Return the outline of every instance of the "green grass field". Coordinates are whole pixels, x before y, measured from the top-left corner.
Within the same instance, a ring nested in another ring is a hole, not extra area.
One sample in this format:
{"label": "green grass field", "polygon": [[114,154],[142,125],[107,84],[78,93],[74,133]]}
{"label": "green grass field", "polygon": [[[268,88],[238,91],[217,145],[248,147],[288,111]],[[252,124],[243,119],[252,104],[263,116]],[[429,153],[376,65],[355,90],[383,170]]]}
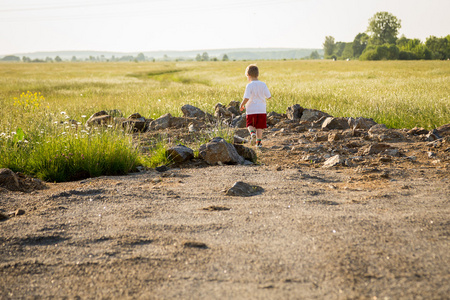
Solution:
{"label": "green grass field", "polygon": [[[75,120],[82,125],[91,114],[101,110],[119,109],[125,116],[137,112],[147,118],[156,118],[166,113],[181,117],[181,105],[191,104],[211,113],[215,104],[219,102],[226,104],[232,100],[241,101],[246,83],[245,68],[251,62],[169,62],[147,63],[0,63],[0,167],[8,167],[34,174],[45,174],[45,168],[51,168],[39,161],[49,161],[39,153],[45,151],[56,155],[72,144],[71,152],[87,152],[91,146],[77,141],[83,136],[70,129],[69,120]],[[383,61],[379,62],[339,61],[259,61],[260,79],[266,82],[274,97],[268,102],[268,111],[285,112],[288,106],[299,103],[303,108],[318,109],[337,117],[367,117],[393,128],[411,128],[417,126],[431,129],[450,122],[450,61]],[[133,152],[130,138],[125,134],[113,134],[118,144]],[[94,174],[103,173],[94,164],[108,166],[111,162],[97,162],[76,172]],[[108,134],[100,130],[96,133],[87,132],[92,143],[102,146],[101,135]],[[136,153],[132,153],[125,167],[130,168],[135,165]],[[37,157],[30,162],[29,153],[36,153]],[[105,145],[101,151],[112,149],[111,145]],[[118,173],[115,166],[107,173]],[[41,145],[52,144],[51,151]],[[39,175],[43,178],[55,178],[47,175]],[[69,171],[57,166],[62,173]],[[24,154],[16,156],[13,152]],[[103,140],[115,140],[111,137]]]}

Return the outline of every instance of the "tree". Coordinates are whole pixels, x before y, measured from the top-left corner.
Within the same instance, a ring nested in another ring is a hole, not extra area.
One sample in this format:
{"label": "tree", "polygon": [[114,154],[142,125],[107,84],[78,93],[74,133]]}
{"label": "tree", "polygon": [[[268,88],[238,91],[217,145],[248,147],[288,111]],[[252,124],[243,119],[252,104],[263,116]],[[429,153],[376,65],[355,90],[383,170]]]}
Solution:
{"label": "tree", "polygon": [[399,30],[401,27],[401,20],[391,14],[387,12],[377,12],[369,21],[369,25],[366,32],[369,32],[371,37],[370,42],[375,45],[391,44],[395,44]]}
{"label": "tree", "polygon": [[19,57],[12,55],[8,55],[1,59],[3,61],[18,62],[20,61],[20,57]]}
{"label": "tree", "polygon": [[136,58],[136,60],[140,62],[144,62],[146,60],[144,55],[143,53],[139,53]]}
{"label": "tree", "polygon": [[315,51],[311,52],[310,57],[310,59],[320,59],[320,55],[316,49]]}
{"label": "tree", "polygon": [[202,55],[202,61],[209,61],[209,56],[207,52],[204,52]]}
{"label": "tree", "polygon": [[227,54],[224,54],[222,60],[223,61],[229,61],[229,56],[228,58]]}
{"label": "tree", "polygon": [[72,56],[71,61],[72,62],[77,62],[77,60],[76,56]]}
{"label": "tree", "polygon": [[55,59],[56,62],[62,62],[62,59],[58,56],[56,56]]}
{"label": "tree", "polygon": [[330,56],[333,54],[336,46],[334,37],[330,36],[326,36],[325,38],[325,42],[323,44],[323,48],[325,53],[325,57]]}
{"label": "tree", "polygon": [[449,45],[450,42],[448,38],[442,37],[443,38],[438,38],[434,36],[429,36],[431,37],[427,38],[426,43],[427,48],[431,51],[433,60],[434,59],[438,59],[443,60],[449,58],[450,58],[450,54]]}
{"label": "tree", "polygon": [[363,52],[366,48],[368,43],[369,37],[366,33],[359,33],[354,39],[352,44],[353,56],[353,57],[358,58]]}
{"label": "tree", "polygon": [[195,59],[197,61],[202,61],[202,56],[199,54],[198,53]]}

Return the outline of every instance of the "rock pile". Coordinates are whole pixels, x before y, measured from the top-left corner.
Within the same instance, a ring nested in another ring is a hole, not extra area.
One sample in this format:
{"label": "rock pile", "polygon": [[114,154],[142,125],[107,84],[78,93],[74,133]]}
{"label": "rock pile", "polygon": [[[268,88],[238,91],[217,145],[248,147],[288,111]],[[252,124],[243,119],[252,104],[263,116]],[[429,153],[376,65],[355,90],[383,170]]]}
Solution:
{"label": "rock pile", "polygon": [[[377,155],[382,156],[401,156],[401,151],[383,143],[405,141],[412,137],[427,142],[442,141],[443,137],[450,135],[450,124],[444,125],[431,131],[422,128],[404,129],[389,129],[383,124],[378,124],[372,119],[359,117],[355,118],[334,117],[322,111],[304,108],[299,103],[287,108],[286,113],[282,114],[271,112],[267,114],[267,123],[270,131],[274,132],[274,136],[282,136],[291,133],[306,133],[310,141],[318,143],[327,142],[331,144],[342,143],[342,147],[338,147],[327,156],[318,155],[323,149],[316,150],[309,148],[280,146],[281,150],[292,151],[303,149],[305,153],[303,159],[314,163],[327,161],[323,167],[331,167],[339,165],[351,166],[352,162],[344,157],[338,155],[340,150],[346,149],[357,156]],[[209,114],[194,106],[187,104],[181,107],[183,117],[175,117],[168,113],[154,120],[143,117],[137,112],[126,118],[121,117],[120,111],[114,110],[109,112],[101,111],[92,115],[87,122],[87,126],[115,124],[133,132],[149,132],[170,129],[185,129],[190,134],[199,133],[210,130],[218,125],[229,127],[237,131],[241,128],[245,128],[245,115],[239,111],[240,102],[232,101],[227,105],[217,103],[214,107],[214,115]],[[256,162],[257,156],[255,151],[243,145],[248,137],[248,131],[244,130],[236,137],[233,145],[220,138],[216,137],[199,147],[199,157],[210,165],[225,164],[240,164]],[[194,156],[194,150],[182,145],[178,145],[167,149],[166,154],[173,162],[181,163],[191,160]],[[355,137],[372,143],[368,145],[353,139]],[[319,148],[324,146],[318,144]]]}

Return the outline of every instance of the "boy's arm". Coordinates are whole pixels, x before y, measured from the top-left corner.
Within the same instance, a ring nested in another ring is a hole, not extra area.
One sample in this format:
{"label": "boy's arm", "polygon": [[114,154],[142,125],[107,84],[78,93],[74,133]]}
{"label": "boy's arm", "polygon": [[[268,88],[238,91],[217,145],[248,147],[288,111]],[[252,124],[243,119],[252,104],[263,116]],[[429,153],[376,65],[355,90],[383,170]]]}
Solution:
{"label": "boy's arm", "polygon": [[240,111],[243,111],[247,102],[248,102],[249,98],[244,98],[244,99],[241,104],[240,107]]}

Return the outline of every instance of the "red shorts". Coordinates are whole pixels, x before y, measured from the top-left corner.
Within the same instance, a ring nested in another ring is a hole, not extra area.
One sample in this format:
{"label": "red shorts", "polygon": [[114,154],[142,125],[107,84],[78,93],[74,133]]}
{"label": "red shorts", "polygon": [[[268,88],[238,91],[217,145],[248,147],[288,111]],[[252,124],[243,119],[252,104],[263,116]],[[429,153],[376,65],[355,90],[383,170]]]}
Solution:
{"label": "red shorts", "polygon": [[252,114],[250,115],[246,115],[246,125],[247,127],[252,126],[256,128],[257,129],[263,129],[267,128],[267,118],[266,114]]}

